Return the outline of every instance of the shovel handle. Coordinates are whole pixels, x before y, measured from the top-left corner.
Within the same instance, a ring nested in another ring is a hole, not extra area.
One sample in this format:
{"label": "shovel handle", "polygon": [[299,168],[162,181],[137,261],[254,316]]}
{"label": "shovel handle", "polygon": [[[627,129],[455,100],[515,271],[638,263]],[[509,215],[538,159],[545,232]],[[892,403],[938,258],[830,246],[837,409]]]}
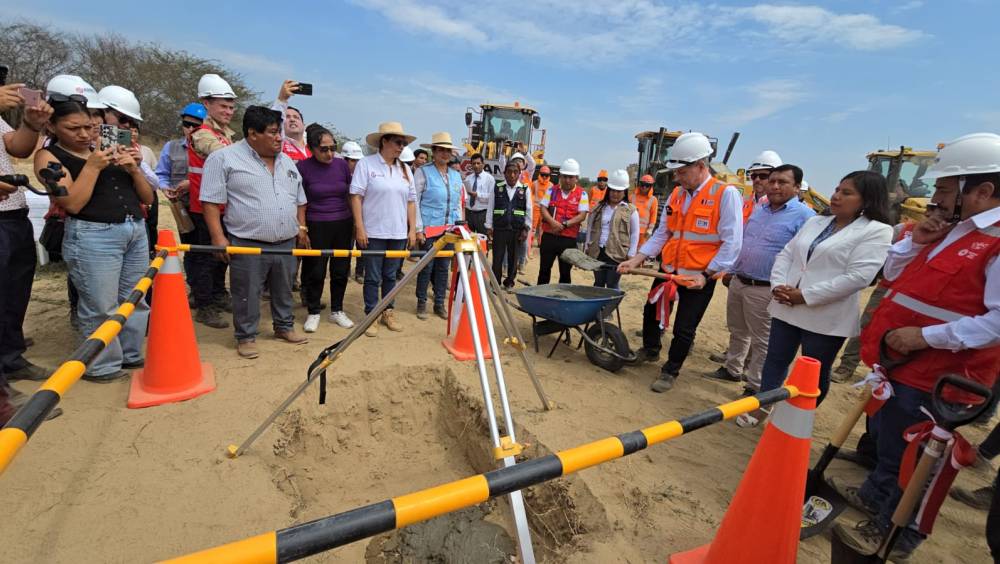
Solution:
{"label": "shovel handle", "polygon": [[631,274],[656,278],[666,280],[672,279],[672,275],[662,272],[658,270],[645,268],[633,268],[628,270],[628,274]]}
{"label": "shovel handle", "polygon": [[897,527],[906,527],[909,523],[916,508],[924,494],[924,490],[934,466],[944,453],[946,443],[932,437],[925,448],[892,516],[892,523]]}
{"label": "shovel handle", "polygon": [[855,425],[862,415],[867,404],[871,398],[871,385],[865,385],[860,394],[858,401],[854,404],[830,439],[830,444],[839,449],[843,444]]}

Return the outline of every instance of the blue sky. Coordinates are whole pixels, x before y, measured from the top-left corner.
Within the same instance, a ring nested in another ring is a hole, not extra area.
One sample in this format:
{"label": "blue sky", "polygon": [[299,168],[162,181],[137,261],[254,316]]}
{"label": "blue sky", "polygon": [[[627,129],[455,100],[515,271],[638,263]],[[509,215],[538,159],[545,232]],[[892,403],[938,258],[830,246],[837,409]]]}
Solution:
{"label": "blue sky", "polygon": [[[798,2],[787,3],[546,0],[480,3],[455,0],[377,0],[282,4],[255,1],[227,2],[102,2],[100,11],[91,4],[61,0],[0,1],[3,19],[22,17],[58,28],[86,32],[112,31],[217,59],[244,74],[253,88],[272,97],[284,77],[314,83],[315,97],[295,99],[308,121],[329,121],[353,138],[374,130],[380,121],[398,120],[425,142],[433,131],[449,130],[457,139],[465,136],[464,108],[483,102],[520,102],[537,107],[548,132],[548,160],[557,162],[571,156],[580,160],[584,175],[594,176],[599,168],[622,168],[636,160],[634,133],[659,127],[704,131],[726,142],[737,129],[742,135],[730,164],[744,167],[761,149],[776,149],[786,161],[801,165],[812,184],[828,193],[843,174],[865,166],[865,152],[888,145],[929,148],[970,131],[1000,131],[1000,104],[995,39],[1000,3],[986,0],[933,0]],[[84,77],[100,87],[100,77]]]}

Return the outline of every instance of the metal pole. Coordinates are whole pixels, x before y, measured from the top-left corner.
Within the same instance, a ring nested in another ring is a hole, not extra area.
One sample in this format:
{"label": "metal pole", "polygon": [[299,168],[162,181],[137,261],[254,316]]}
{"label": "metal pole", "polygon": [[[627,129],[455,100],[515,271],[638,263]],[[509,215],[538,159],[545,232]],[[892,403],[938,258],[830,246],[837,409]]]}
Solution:
{"label": "metal pole", "polygon": [[[465,298],[464,305],[472,336],[478,370],[485,402],[494,449],[500,448],[501,444],[486,369],[472,296],[472,291],[465,259],[466,252],[456,248],[460,277]],[[500,366],[500,360],[493,333],[484,287],[481,280],[482,274],[477,252],[472,254],[473,263],[477,269],[479,279],[478,288],[484,307],[484,315],[492,354],[498,377],[498,384],[510,439],[514,441],[513,426],[507,401]],[[518,540],[519,554],[522,562],[526,564],[534,564],[535,560],[523,498],[519,489],[509,494]],[[511,456],[503,459],[504,468],[516,465],[515,459]]]}
{"label": "metal pole", "polygon": [[254,432],[237,447],[231,444],[227,449],[229,458],[235,458],[241,455],[274,421],[283,412],[308,388],[320,373],[328,367],[365,331],[374,323],[405,285],[433,260],[438,251],[447,243],[442,236],[396,285],[385,298],[378,302],[373,310],[361,321],[354,328],[335,350],[330,353],[324,361],[308,374],[307,380],[299,385],[262,424],[257,427]]}

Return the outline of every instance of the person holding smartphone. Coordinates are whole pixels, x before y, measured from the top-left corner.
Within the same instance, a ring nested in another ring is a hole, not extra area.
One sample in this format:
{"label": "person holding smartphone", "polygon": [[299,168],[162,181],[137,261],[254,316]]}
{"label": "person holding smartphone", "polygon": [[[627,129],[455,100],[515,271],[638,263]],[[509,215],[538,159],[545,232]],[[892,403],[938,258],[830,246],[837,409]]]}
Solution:
{"label": "person holding smartphone", "polygon": [[[63,257],[67,264],[70,277],[79,292],[79,313],[81,334],[89,335],[117,308],[143,276],[148,266],[148,245],[141,204],[150,205],[154,197],[153,188],[140,168],[133,149],[119,147],[91,148],[91,121],[84,96],[50,97],[53,111],[48,125],[52,133],[50,144],[37,152],[34,161],[35,174],[41,179],[40,171],[53,163],[60,163],[67,174],[58,183],[68,191],[65,196],[51,198],[68,213],[63,244]],[[89,381],[104,383],[124,378],[129,374],[122,369],[143,367],[142,345],[148,320],[148,305],[141,300],[119,334],[91,364],[83,378]]]}

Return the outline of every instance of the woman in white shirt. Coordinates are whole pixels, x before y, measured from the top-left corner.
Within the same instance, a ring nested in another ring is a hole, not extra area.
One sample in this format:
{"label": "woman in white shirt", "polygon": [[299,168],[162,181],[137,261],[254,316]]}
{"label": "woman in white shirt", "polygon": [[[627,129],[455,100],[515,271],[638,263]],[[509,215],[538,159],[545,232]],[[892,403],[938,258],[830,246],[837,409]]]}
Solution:
{"label": "woman in white shirt", "polygon": [[[404,133],[402,125],[397,122],[381,123],[378,131],[367,135],[366,142],[379,151],[360,160],[355,167],[350,188],[350,202],[354,219],[357,245],[361,249],[381,251],[412,249],[416,241],[416,197],[412,173],[409,166],[399,160],[402,150],[415,140],[415,136]],[[394,288],[402,259],[377,256],[365,256],[364,306],[366,315]],[[392,303],[379,319],[391,331],[401,331],[402,328],[394,318]],[[377,324],[372,324],[366,331],[366,335],[373,337],[377,335]]]}
{"label": "woman in white shirt", "polygon": [[869,171],[855,171],[843,178],[831,199],[831,215],[811,217],[777,256],[771,275],[772,301],[768,309],[772,317],[767,356],[762,371],[762,392],[780,387],[786,378],[788,369],[800,348],[803,355],[815,358],[821,362],[820,376],[821,402],[828,391],[830,370],[837,354],[847,338],[858,335],[860,330],[860,293],[872,282],[886,259],[893,231],[889,224],[886,182],[882,175]]}
{"label": "woman in white shirt", "polygon": [[629,177],[625,170],[619,169],[611,173],[603,200],[595,207],[588,219],[587,239],[584,247],[587,254],[611,266],[594,271],[594,286],[618,289],[621,275],[617,271],[618,264],[636,255],[640,232],[638,211],[628,200]]}

